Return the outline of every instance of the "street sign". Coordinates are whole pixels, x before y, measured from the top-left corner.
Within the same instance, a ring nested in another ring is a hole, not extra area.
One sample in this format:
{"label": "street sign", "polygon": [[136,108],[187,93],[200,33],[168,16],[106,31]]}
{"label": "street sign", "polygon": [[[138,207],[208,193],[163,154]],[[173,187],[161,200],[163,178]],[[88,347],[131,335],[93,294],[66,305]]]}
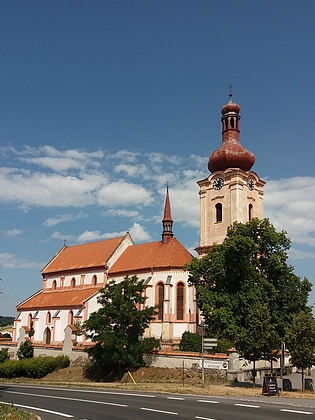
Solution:
{"label": "street sign", "polygon": [[215,338],[203,338],[203,348],[207,350],[210,349],[212,349],[217,346],[217,339]]}

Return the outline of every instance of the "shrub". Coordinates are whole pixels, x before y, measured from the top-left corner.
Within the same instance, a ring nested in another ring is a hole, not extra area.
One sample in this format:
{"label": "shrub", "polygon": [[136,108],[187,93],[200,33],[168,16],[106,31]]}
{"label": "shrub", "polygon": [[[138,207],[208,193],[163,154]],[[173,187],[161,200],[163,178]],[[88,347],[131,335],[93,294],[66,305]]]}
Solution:
{"label": "shrub", "polygon": [[160,341],[157,339],[153,337],[149,337],[151,338],[144,338],[141,342],[141,347],[144,354],[147,354],[159,349],[160,347]]}
{"label": "shrub", "polygon": [[34,350],[31,342],[29,341],[23,341],[25,342],[21,343],[17,352],[18,360],[27,359],[33,358],[34,354]]}
{"label": "shrub", "polygon": [[215,349],[217,353],[227,353],[227,350],[230,348],[234,347],[234,344],[228,340],[226,339],[218,339],[217,345]]}
{"label": "shrub", "polygon": [[7,378],[23,377],[36,378],[41,378],[52,372],[61,368],[68,367],[70,363],[69,356],[59,356],[57,357],[41,357],[29,359],[26,358],[21,360],[8,360],[1,364],[0,365],[0,376]]}
{"label": "shrub", "polygon": [[180,350],[182,351],[201,352],[202,350],[202,338],[199,334],[193,333],[187,331],[182,334],[182,338],[179,345]]}
{"label": "shrub", "polygon": [[4,348],[0,350],[0,363],[2,363],[7,360],[9,360],[8,348]]}

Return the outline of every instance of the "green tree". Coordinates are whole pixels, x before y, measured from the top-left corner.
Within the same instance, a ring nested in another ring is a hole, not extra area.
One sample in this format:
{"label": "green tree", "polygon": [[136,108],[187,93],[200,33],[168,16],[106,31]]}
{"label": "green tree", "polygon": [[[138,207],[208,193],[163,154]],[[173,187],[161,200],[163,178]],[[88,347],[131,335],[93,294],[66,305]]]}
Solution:
{"label": "green tree", "polygon": [[25,342],[21,343],[17,352],[17,356],[19,360],[33,358],[34,354],[34,349],[32,343],[29,341],[23,341]]}
{"label": "green tree", "polygon": [[293,267],[287,264],[290,241],[286,236],[286,232],[277,232],[268,219],[253,219],[246,224],[234,223],[228,230],[227,235],[222,244],[213,246],[208,254],[202,259],[194,259],[185,267],[190,273],[189,281],[196,286],[197,303],[203,315],[208,328],[209,335],[224,338],[238,345],[243,354],[253,360],[272,357],[272,351],[280,347],[280,342],[284,339],[286,331],[291,324],[294,316],[302,310],[310,310],[307,306],[308,295],[311,290],[311,284],[305,277],[303,280],[294,273]]}
{"label": "green tree", "polygon": [[[142,366],[144,350],[149,351],[142,343],[142,337],[145,330],[156,315],[156,308],[152,307],[144,307],[146,298],[143,294],[145,288],[143,281],[139,281],[137,276],[130,277],[126,276],[124,280],[118,283],[114,281],[110,281],[105,287],[101,289],[98,301],[102,306],[99,310],[91,314],[85,325],[86,336],[96,343],[88,352],[93,361],[105,368],[117,368],[125,370]],[[156,346],[156,341],[151,345]]]}
{"label": "green tree", "polygon": [[306,312],[301,312],[295,316],[291,325],[288,330],[286,340],[286,345],[290,352],[290,363],[298,368],[302,369],[302,390],[304,390],[304,369],[312,367],[315,363],[315,321],[313,315],[308,311]]}

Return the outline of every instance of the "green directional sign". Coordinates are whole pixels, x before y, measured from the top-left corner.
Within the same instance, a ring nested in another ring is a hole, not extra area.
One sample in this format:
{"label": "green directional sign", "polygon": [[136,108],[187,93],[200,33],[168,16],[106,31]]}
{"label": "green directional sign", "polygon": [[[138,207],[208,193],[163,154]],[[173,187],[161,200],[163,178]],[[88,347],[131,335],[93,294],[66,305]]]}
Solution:
{"label": "green directional sign", "polygon": [[217,339],[215,338],[203,338],[203,348],[207,350],[212,349],[217,346]]}

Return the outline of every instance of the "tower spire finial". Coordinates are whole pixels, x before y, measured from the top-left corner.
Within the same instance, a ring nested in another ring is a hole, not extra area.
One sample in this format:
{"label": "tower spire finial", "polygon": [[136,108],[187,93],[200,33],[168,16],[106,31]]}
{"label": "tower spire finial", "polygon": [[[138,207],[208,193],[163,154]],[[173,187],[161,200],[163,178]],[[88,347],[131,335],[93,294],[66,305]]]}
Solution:
{"label": "tower spire finial", "polygon": [[171,209],[169,195],[169,186],[167,181],[166,190],[166,194],[164,210],[164,216],[162,222],[163,226],[162,239],[162,243],[164,244],[168,242],[174,236],[173,233],[172,229],[173,225],[173,222],[171,214]]}

